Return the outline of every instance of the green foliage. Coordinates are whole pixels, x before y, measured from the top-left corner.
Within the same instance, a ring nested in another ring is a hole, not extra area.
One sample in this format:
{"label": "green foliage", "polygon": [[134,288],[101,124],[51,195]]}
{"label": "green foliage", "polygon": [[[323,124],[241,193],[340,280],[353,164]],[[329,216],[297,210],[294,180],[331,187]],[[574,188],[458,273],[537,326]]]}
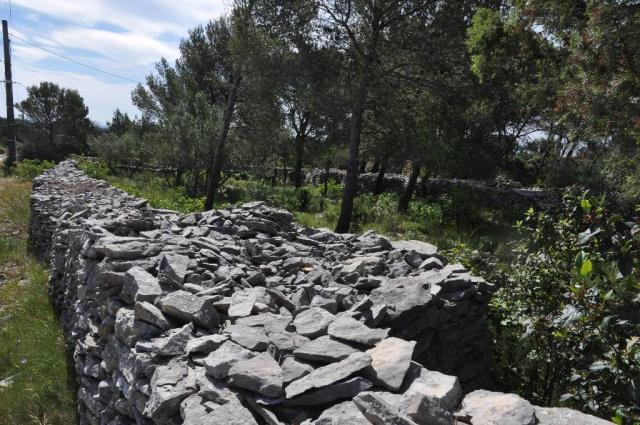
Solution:
{"label": "green foliage", "polygon": [[19,162],[18,162],[15,168],[14,173],[16,177],[27,180],[31,180],[37,176],[41,174],[46,170],[51,168],[55,165],[53,162],[45,160],[35,160],[25,159]]}
{"label": "green foliage", "polygon": [[27,87],[27,98],[18,104],[17,109],[27,118],[26,138],[23,142],[20,154],[21,158],[28,158],[43,159],[59,161],[71,154],[77,154],[84,153],[87,148],[86,144],[88,135],[93,131],[93,125],[88,117],[88,110],[81,95],[75,90],[63,88],[54,83],[48,82],[42,82],[38,85]]}
{"label": "green foliage", "polygon": [[627,424],[637,424],[640,420],[640,349],[638,343],[640,332],[640,226],[636,217],[625,218],[608,210],[603,200],[566,195],[564,211],[558,216],[530,209],[518,224],[523,238],[512,247],[516,257],[507,275],[491,265],[485,269],[487,277],[503,284],[492,300],[491,321],[494,328],[497,379],[506,389],[515,390],[534,402],[545,405],[564,404]]}

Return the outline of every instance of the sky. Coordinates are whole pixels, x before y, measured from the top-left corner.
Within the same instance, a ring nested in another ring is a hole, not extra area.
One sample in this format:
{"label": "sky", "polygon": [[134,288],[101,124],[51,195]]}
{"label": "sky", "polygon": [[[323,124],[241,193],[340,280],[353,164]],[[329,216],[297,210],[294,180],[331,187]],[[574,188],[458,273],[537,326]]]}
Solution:
{"label": "sky", "polygon": [[[116,108],[133,116],[139,113],[131,102],[131,92],[138,82],[144,82],[145,76],[153,71],[155,63],[163,56],[172,62],[178,57],[180,40],[188,35],[188,30],[223,14],[228,8],[229,0],[1,0],[2,19],[8,20],[11,41],[14,90],[14,102],[19,102],[26,97],[26,87],[44,81],[52,81],[64,87],[78,90],[88,107],[90,119],[102,124],[109,121]],[[125,78],[110,76],[66,60],[32,45],[28,42],[90,66]],[[4,90],[1,90],[1,115],[6,116]]]}

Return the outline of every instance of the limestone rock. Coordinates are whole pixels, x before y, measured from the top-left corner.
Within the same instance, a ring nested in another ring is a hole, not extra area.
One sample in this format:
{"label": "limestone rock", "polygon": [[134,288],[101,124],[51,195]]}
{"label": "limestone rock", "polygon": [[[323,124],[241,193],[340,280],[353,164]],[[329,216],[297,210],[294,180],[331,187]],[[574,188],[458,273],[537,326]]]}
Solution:
{"label": "limestone rock", "polygon": [[298,334],[311,338],[314,338],[323,334],[326,333],[327,328],[331,322],[335,319],[334,315],[323,309],[318,307],[313,307],[298,314],[294,319],[294,325]]}
{"label": "limestone rock", "polygon": [[339,316],[329,324],[327,333],[332,337],[365,345],[373,346],[388,336],[388,330],[370,328],[361,322],[350,317],[344,316]]}
{"label": "limestone rock", "polygon": [[145,406],[144,414],[161,423],[167,422],[169,418],[178,412],[181,401],[197,391],[197,386],[195,372],[191,369],[183,362],[174,360],[165,366],[160,366],[156,368],[150,383],[151,395]]}
{"label": "limestone rock", "polygon": [[125,301],[131,304],[137,301],[145,301],[153,303],[156,298],[162,295],[162,290],[158,281],[155,277],[140,267],[136,266],[128,270],[125,275],[125,282],[122,289],[121,296]]}
{"label": "limestone rock", "polygon": [[240,360],[248,359],[254,356],[252,352],[231,341],[226,341],[216,350],[210,353],[208,357],[205,359],[204,364],[207,374],[217,379],[222,379],[227,377],[229,369]]}
{"label": "limestone rock", "polygon": [[333,362],[341,360],[358,351],[357,349],[343,342],[334,339],[327,335],[324,335],[303,345],[299,348],[293,351],[293,355],[298,359],[322,362]]}
{"label": "limestone rock", "polygon": [[392,337],[385,339],[380,342],[373,348],[367,351],[372,358],[371,369],[371,376],[379,383],[392,390],[397,391],[403,383],[406,373],[410,366],[413,352],[415,346],[415,342]]}
{"label": "limestone rock", "polygon": [[200,326],[210,329],[218,325],[219,320],[217,312],[214,307],[203,298],[194,295],[185,291],[179,290],[171,293],[159,299],[160,310],[167,315],[181,322],[187,322],[191,321]]}
{"label": "limestone rock", "polygon": [[471,421],[472,425],[536,425],[538,422],[536,416],[534,407],[528,402],[515,394],[508,394],[483,390],[476,390],[466,395],[462,403],[464,413],[471,417]]}
{"label": "limestone rock", "polygon": [[286,396],[289,399],[308,391],[317,388],[321,388],[339,381],[365,368],[371,364],[371,358],[368,354],[361,352],[357,352],[340,361],[316,369],[307,375],[291,383],[285,388]]}
{"label": "limestone rock", "polygon": [[412,420],[398,412],[395,409],[374,393],[368,392],[364,392],[354,397],[353,401],[367,419],[374,425],[417,425]]}
{"label": "limestone rock", "polygon": [[229,378],[232,385],[262,394],[268,397],[278,397],[282,393],[283,381],[283,371],[276,361],[268,354],[264,353],[260,353],[253,358],[241,360],[231,367],[228,373]]}
{"label": "limestone rock", "polygon": [[286,401],[286,406],[311,406],[329,403],[339,400],[351,399],[358,394],[371,388],[373,384],[369,381],[360,377],[353,377],[306,393]]}
{"label": "limestone rock", "polygon": [[613,423],[599,418],[566,408],[547,408],[534,406],[536,416],[539,421],[539,425],[572,425],[576,424],[585,425],[612,425]]}
{"label": "limestone rock", "polygon": [[159,309],[149,302],[143,301],[141,302],[139,301],[135,303],[134,310],[134,315],[135,319],[151,324],[163,330],[171,329],[171,325],[166,318]]}
{"label": "limestone rock", "polygon": [[250,350],[257,351],[264,351],[268,348],[269,340],[263,328],[240,325],[232,325],[225,328],[225,332],[229,333],[231,340],[244,347]]}
{"label": "limestone rock", "polygon": [[371,424],[358,408],[353,401],[347,401],[333,406],[322,413],[313,423],[313,425],[340,425],[344,424],[355,425],[371,425]]}
{"label": "limestone rock", "polygon": [[161,282],[180,286],[185,282],[185,278],[188,272],[189,258],[183,255],[175,254],[165,254],[161,260],[158,272],[158,277]]}

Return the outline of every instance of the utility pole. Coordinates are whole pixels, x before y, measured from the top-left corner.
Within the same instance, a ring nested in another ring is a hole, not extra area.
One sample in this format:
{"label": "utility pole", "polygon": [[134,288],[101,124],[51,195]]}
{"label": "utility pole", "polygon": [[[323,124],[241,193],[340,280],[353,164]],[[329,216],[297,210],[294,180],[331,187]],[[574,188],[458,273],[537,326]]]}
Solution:
{"label": "utility pole", "polygon": [[5,161],[5,169],[9,171],[16,161],[16,130],[14,112],[13,92],[10,47],[10,43],[8,31],[8,24],[7,20],[2,20],[4,54],[5,76],[6,99],[7,115],[7,128],[8,132],[7,147],[7,158]]}

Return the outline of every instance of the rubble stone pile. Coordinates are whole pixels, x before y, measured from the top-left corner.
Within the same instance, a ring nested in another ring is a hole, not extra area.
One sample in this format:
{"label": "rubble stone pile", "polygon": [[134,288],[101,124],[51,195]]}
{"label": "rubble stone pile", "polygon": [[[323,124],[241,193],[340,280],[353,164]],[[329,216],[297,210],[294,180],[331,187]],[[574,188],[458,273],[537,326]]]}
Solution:
{"label": "rubble stone pile", "polygon": [[475,389],[489,386],[488,334],[484,316],[493,286],[456,264],[447,264],[433,245],[416,241],[392,242],[378,234],[340,235],[325,229],[306,229],[296,224],[291,213],[255,202],[228,209],[183,215],[150,207],[145,200],[136,198],[83,174],[73,161],[66,161],[33,180],[30,233],[33,250],[50,264],[50,292],[62,322],[78,381],[78,411],[80,424],[122,425],[129,424],[444,424],[601,424],[608,423],[570,410],[539,408],[514,395]]}

